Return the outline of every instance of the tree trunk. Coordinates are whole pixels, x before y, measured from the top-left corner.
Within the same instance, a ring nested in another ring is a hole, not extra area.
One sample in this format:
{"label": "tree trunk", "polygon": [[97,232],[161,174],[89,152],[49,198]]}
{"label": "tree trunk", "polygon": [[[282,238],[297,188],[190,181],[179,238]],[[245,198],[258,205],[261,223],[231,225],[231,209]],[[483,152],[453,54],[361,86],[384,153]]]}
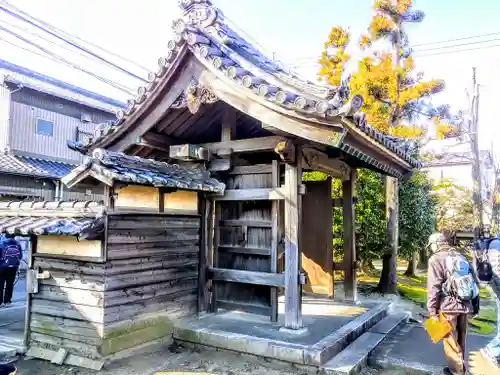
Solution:
{"label": "tree trunk", "polygon": [[423,249],[421,249],[419,253],[419,260],[418,262],[417,269],[422,270],[427,270],[428,266],[428,258],[427,249],[425,248]]}
{"label": "tree trunk", "polygon": [[367,260],[363,259],[361,261],[361,269],[363,273],[368,274],[366,273],[371,273],[375,268],[373,264],[371,259]]}
{"label": "tree trunk", "polygon": [[386,206],[387,230],[387,245],[385,254],[383,256],[383,266],[381,275],[378,286],[378,291],[384,294],[398,294],[397,287],[397,261],[399,233],[398,220],[399,201],[398,192],[398,180],[391,177],[385,177],[385,184]]}
{"label": "tree trunk", "polygon": [[381,275],[377,289],[377,291],[383,294],[398,294],[396,272],[395,272],[397,264],[397,258],[392,257],[391,254],[385,254],[382,259],[383,263],[383,266]]}
{"label": "tree trunk", "polygon": [[417,260],[417,252],[413,252],[411,258],[408,262],[408,266],[406,272],[405,271],[405,276],[411,277],[415,277],[416,276]]}

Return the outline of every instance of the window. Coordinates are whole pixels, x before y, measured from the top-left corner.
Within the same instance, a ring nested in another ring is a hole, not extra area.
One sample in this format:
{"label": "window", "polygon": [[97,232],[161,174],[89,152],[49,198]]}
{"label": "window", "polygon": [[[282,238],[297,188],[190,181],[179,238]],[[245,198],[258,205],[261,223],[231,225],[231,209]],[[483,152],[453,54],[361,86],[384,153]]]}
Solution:
{"label": "window", "polygon": [[49,136],[53,136],[53,126],[55,124],[51,121],[46,120],[42,119],[37,119],[36,122],[36,134]]}

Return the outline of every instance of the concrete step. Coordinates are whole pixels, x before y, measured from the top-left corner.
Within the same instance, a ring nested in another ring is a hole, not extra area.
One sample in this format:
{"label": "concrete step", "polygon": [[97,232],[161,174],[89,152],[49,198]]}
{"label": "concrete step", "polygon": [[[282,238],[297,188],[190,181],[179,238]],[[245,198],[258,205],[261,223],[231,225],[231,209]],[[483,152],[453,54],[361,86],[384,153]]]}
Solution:
{"label": "concrete step", "polygon": [[357,375],[368,365],[368,358],[376,347],[382,342],[387,335],[404,325],[408,320],[410,314],[402,313],[396,313],[388,316],[371,328],[329,361],[322,366],[322,373],[326,375]]}

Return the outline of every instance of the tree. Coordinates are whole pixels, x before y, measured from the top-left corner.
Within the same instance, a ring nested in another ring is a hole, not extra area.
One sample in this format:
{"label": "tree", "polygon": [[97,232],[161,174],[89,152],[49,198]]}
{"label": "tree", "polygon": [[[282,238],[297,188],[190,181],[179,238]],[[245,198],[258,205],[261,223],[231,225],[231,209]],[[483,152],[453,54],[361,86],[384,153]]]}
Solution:
{"label": "tree", "polygon": [[[443,90],[445,84],[440,80],[424,81],[422,72],[417,72],[411,53],[408,37],[404,30],[405,22],[421,22],[424,17],[422,12],[412,10],[413,0],[376,0],[374,6],[374,14],[368,29],[368,33],[359,39],[359,47],[365,55],[359,59],[357,70],[351,73],[346,68],[350,58],[347,49],[351,41],[351,36],[347,29],[337,26],[332,29],[325,44],[320,63],[319,78],[333,85],[347,87],[350,96],[361,95],[364,101],[362,108],[370,125],[388,135],[416,140],[428,134],[426,125],[415,121],[422,116],[429,117],[440,136],[451,136],[455,130],[450,121],[442,121],[451,117],[448,106],[433,108],[426,103],[425,99]],[[397,210],[392,210],[388,222],[388,239],[383,257],[383,269],[379,285],[380,292],[388,293],[397,293],[396,276],[397,243],[397,216]],[[394,202],[397,208],[397,193],[390,194],[391,181],[386,178],[386,205]],[[388,44],[389,50],[380,48]]]}
{"label": "tree", "polygon": [[442,179],[433,184],[433,194],[437,202],[436,213],[436,224],[437,230],[453,232],[460,231],[472,231],[473,227],[473,217],[472,192],[465,187],[454,184],[450,179]]}
{"label": "tree", "polygon": [[415,172],[411,179],[406,180],[401,183],[399,193],[400,208],[399,231],[400,229],[399,243],[401,251],[401,256],[409,261],[406,276],[415,276],[417,265],[417,255],[421,250],[425,248],[429,237],[434,231],[436,227],[436,219],[437,199],[431,195],[432,185],[426,174],[421,172]]}

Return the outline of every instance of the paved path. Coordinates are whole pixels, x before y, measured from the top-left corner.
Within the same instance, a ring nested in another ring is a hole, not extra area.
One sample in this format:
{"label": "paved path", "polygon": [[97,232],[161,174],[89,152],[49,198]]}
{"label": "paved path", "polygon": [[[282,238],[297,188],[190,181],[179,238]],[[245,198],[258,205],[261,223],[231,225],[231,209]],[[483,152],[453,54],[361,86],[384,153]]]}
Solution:
{"label": "paved path", "polygon": [[[442,369],[446,363],[442,344],[433,344],[425,331],[421,326],[413,325],[408,325],[398,332],[389,336],[375,352],[372,357],[372,361],[375,365],[387,368],[398,368],[402,370],[407,370],[409,374],[442,374]],[[500,374],[500,371],[493,369],[489,364],[479,353],[479,349],[485,346],[492,338],[474,334],[469,334],[467,342],[467,346],[470,368],[474,375],[495,375]]]}
{"label": "paved path", "polygon": [[7,308],[0,308],[0,357],[9,357],[22,348],[22,344],[24,332],[25,306],[26,292],[26,281],[24,277],[21,277],[15,285],[13,294],[12,305]]}

